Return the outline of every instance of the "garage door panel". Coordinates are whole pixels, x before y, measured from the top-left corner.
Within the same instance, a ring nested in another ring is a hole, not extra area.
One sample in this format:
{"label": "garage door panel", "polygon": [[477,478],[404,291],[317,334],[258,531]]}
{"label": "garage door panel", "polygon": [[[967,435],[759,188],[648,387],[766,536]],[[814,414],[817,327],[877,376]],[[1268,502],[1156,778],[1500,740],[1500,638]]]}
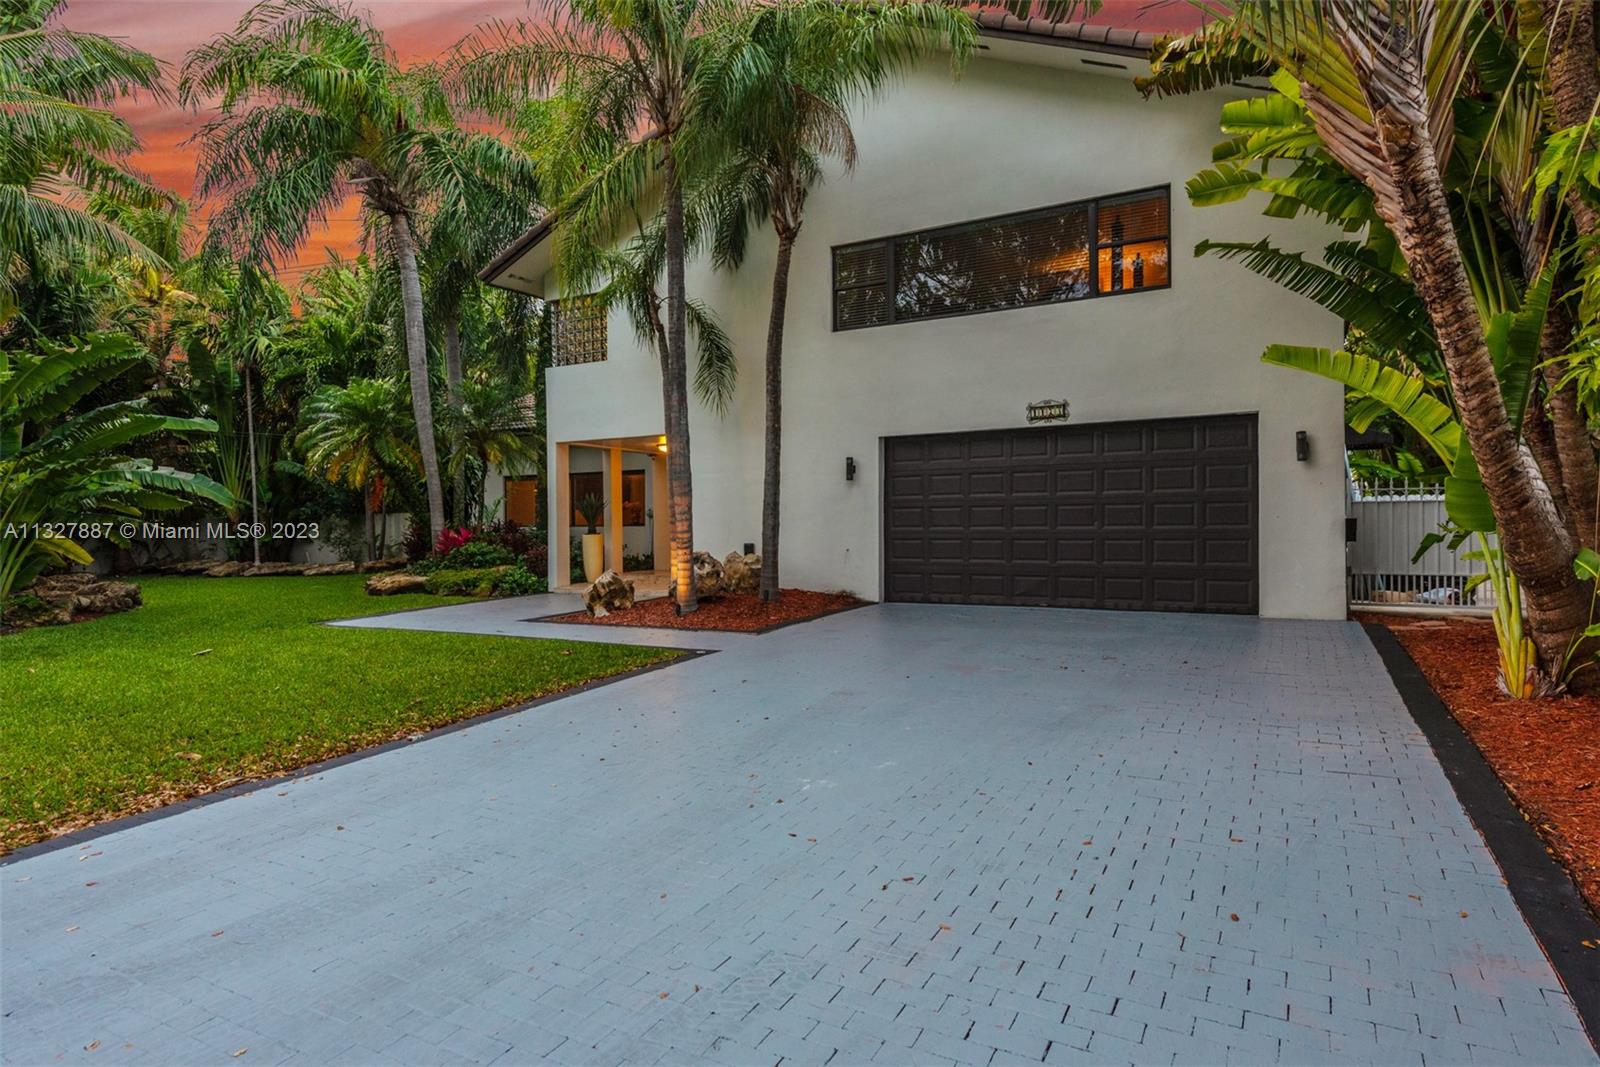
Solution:
{"label": "garage door panel", "polygon": [[1258,600],[1255,417],[1227,417],[896,438],[886,440],[885,591],[891,600],[1254,613]]}

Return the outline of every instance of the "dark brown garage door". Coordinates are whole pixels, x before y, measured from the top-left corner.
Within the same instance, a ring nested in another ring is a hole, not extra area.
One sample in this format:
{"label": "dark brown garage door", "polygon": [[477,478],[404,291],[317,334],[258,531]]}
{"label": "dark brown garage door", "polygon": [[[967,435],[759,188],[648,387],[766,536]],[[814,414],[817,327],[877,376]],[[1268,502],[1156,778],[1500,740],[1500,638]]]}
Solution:
{"label": "dark brown garage door", "polygon": [[916,602],[1037,605],[1141,610],[1255,613],[1258,605],[1256,417],[1249,415],[891,438],[886,440],[885,562],[887,600]]}

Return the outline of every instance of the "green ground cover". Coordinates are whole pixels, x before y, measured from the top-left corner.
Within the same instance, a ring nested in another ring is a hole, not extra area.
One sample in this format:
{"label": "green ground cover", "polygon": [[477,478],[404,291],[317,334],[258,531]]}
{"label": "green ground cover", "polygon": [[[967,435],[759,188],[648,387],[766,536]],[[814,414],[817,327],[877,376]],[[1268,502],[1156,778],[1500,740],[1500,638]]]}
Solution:
{"label": "green ground cover", "polygon": [[319,578],[141,578],[145,603],[139,610],[69,626],[40,628],[0,637],[0,847],[10,850],[62,830],[193,796],[236,781],[269,775],[672,657],[662,650],[559,641],[327,627],[318,622],[458,601],[428,596],[368,597],[360,575]]}

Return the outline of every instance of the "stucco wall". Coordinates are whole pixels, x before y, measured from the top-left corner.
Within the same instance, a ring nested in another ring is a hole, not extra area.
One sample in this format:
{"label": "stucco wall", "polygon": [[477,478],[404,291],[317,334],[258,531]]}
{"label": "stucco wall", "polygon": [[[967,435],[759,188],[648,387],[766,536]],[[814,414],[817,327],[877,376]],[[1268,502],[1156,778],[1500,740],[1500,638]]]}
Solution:
{"label": "stucco wall", "polygon": [[[1342,397],[1338,385],[1259,363],[1263,346],[1274,341],[1337,346],[1342,332],[1336,318],[1234,265],[1191,255],[1200,238],[1253,240],[1270,233],[1282,248],[1316,250],[1330,238],[1319,226],[1263,219],[1260,200],[1222,208],[1190,208],[1183,182],[1209,161],[1222,96],[1144,102],[1125,80],[979,57],[956,84],[942,63],[929,64],[854,118],[861,160],[853,174],[832,176],[812,197],[792,266],[784,381],[783,567],[785,584],[881,596],[881,439],[891,435],[1020,426],[1029,400],[1066,397],[1075,423],[1259,411],[1261,612],[1269,616],[1336,617],[1343,615]],[[1172,288],[1095,300],[837,333],[831,330],[831,246],[1168,182],[1172,187]],[[730,275],[693,263],[688,288],[719,312],[741,358],[738,397],[725,418],[695,404],[691,419],[696,545],[721,555],[745,541],[759,541],[763,350],[774,242],[764,230],[742,270]],[[618,314],[611,321],[607,362],[551,370],[548,378],[550,442],[658,433],[662,428],[659,363]],[[1297,463],[1293,438],[1303,428],[1312,438],[1312,459]],[[847,455],[858,462],[855,482],[843,478]]]}

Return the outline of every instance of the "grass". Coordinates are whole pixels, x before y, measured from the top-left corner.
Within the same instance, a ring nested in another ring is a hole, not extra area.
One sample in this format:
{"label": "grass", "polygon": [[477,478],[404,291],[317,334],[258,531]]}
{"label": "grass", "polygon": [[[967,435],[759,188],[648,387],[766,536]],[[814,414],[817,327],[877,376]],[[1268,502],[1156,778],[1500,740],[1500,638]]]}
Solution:
{"label": "grass", "polygon": [[310,763],[670,658],[665,650],[558,641],[318,626],[323,621],[460,601],[428,596],[368,597],[360,575],[319,578],[141,578],[145,604],[140,610],[69,626],[39,628],[0,638],[0,848],[10,850],[65,830],[203,793],[238,781],[281,773]]}

